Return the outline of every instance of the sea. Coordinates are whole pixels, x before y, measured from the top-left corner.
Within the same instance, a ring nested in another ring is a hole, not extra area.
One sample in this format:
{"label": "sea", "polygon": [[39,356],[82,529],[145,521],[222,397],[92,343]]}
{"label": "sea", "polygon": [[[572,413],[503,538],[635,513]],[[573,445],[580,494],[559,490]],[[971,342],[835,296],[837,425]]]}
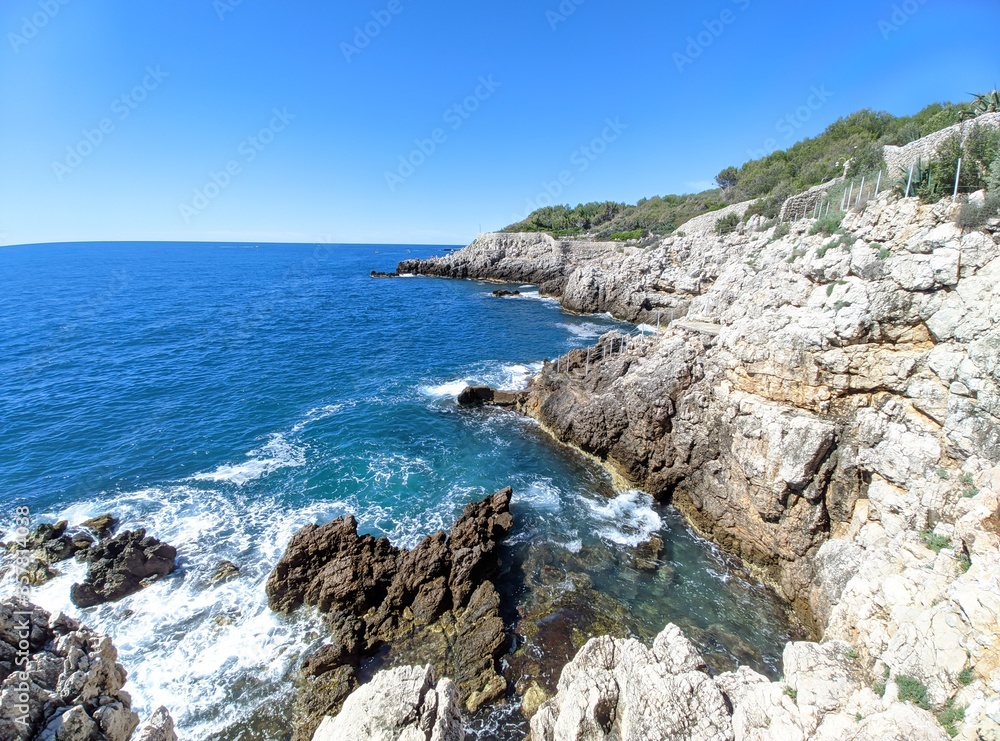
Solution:
{"label": "sea", "polygon": [[[506,555],[542,543],[556,560],[598,550],[615,569],[594,566],[594,586],[627,607],[627,634],[647,642],[670,621],[692,628],[717,671],[743,663],[776,678],[783,644],[798,632],[782,603],[721,552],[691,531],[677,512],[640,491],[620,490],[597,463],[553,441],[531,421],[500,410],[462,410],[455,397],[469,383],[521,389],[546,360],[594,343],[607,331],[635,329],[606,315],[572,315],[529,285],[503,286],[521,295],[496,299],[497,284],[421,277],[371,279],[370,270],[393,271],[399,260],[443,254],[450,246],[172,243],[85,243],[0,247],[0,530],[10,532],[18,506],[29,508],[32,525],[66,519],[72,525],[108,511],[121,519],[121,529],[141,528],[178,548],[178,568],[172,575],[119,602],[80,611],[69,600],[70,585],[84,577],[86,565],[72,560],[57,565],[58,577],[32,590],[31,599],[51,611],[64,611],[112,638],[129,675],[126,687],[141,717],[163,704],[173,713],[181,739],[287,739],[298,665],[324,640],[322,621],[310,608],[285,617],[269,610],[263,584],[297,528],[352,513],[364,532],[386,536],[399,546],[413,546],[425,535],[451,526],[466,504],[512,485],[514,526]],[[513,699],[469,721],[472,739],[523,738],[526,728]],[[631,550],[656,534],[666,543],[658,569],[631,568]],[[209,578],[223,559],[239,566],[239,578],[215,585]],[[13,593],[13,572],[0,576],[0,597]]]}

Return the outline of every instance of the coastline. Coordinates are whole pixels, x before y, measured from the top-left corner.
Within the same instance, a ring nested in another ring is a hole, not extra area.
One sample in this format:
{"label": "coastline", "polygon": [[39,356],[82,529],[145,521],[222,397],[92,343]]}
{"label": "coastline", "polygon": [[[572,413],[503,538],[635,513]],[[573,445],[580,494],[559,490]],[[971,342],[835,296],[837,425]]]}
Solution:
{"label": "coastline", "polygon": [[[667,309],[684,308],[683,323],[667,324],[647,348],[585,363],[577,350],[544,367],[512,406],[537,421],[546,434],[597,461],[622,484],[674,502],[693,530],[737,557],[791,604],[821,642],[800,646],[842,640],[863,683],[819,713],[799,706],[795,723],[809,734],[844,711],[868,685],[884,688],[876,712],[895,714],[899,687],[912,681],[927,689],[928,705],[941,719],[960,706],[964,715],[950,731],[962,734],[997,731],[992,652],[1000,645],[994,607],[973,620],[959,595],[972,589],[1000,605],[996,587],[987,575],[997,535],[980,518],[996,509],[998,432],[988,340],[997,304],[994,274],[1000,264],[996,228],[966,233],[951,224],[958,207],[943,203],[925,206],[887,194],[844,216],[842,235],[813,234],[811,219],[793,223],[788,237],[776,237],[756,216],[726,238],[707,230],[644,247],[596,246],[535,235],[483,235],[468,248],[420,265],[402,262],[399,269],[426,275],[527,283],[544,265],[548,287],[566,310],[606,311],[625,321],[645,321]],[[683,275],[684,258],[700,253],[699,269]],[[700,348],[699,324],[714,329]],[[901,577],[906,585],[903,593],[887,591]],[[644,385],[648,397],[642,402],[633,387]],[[552,261],[562,258],[563,270],[552,272]],[[918,576],[926,568],[944,577]],[[690,430],[692,417],[706,429]],[[656,446],[668,447],[666,463]]]}

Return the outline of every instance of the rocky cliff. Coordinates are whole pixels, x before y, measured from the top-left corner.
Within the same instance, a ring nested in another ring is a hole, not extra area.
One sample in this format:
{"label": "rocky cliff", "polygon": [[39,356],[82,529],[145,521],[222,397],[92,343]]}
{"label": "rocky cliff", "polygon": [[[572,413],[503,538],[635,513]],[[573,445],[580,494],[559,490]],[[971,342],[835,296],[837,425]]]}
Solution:
{"label": "rocky cliff", "polygon": [[17,741],[177,741],[172,719],[165,708],[159,708],[137,732],[140,717],[133,711],[131,697],[123,689],[127,673],[117,661],[117,652],[111,641],[62,614],[54,616],[34,605],[14,600],[0,602],[0,739]]}
{"label": "rocky cliff", "polygon": [[811,234],[812,220],[795,222],[783,237],[755,218],[725,238],[706,231],[671,237],[651,247],[560,242],[541,235],[486,235],[465,249],[431,261],[400,264],[400,272],[538,283],[573,311],[608,311],[627,320],[662,324],[664,331],[642,338],[611,333],[587,351],[577,350],[547,366],[515,404],[560,440],[594,455],[629,483],[675,503],[698,529],[741,558],[773,584],[813,626],[817,638],[847,640],[856,670],[875,686],[918,686],[919,703],[943,713],[965,707],[964,720],[950,721],[969,738],[998,732],[1000,676],[1000,584],[996,582],[997,465],[1000,455],[1000,224],[965,233],[952,223],[957,206],[944,202],[930,206],[888,195],[844,216],[842,234]]}

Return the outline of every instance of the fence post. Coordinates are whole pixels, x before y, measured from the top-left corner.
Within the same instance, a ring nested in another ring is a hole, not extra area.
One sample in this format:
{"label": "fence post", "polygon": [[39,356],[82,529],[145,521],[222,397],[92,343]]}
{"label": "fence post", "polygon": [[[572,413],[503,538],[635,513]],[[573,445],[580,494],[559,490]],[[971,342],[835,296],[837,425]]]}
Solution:
{"label": "fence post", "polygon": [[659,310],[657,313],[657,331],[661,330],[660,329],[661,323],[661,313]]}
{"label": "fence post", "polygon": [[953,201],[954,203],[957,199],[961,170],[962,160],[959,156],[957,167],[954,190],[953,197]]}
{"label": "fence post", "polygon": [[882,175],[882,170],[879,171],[879,172],[877,181],[875,189],[874,197],[877,198],[879,191],[880,183]]}
{"label": "fence post", "polygon": [[587,357],[585,369],[585,377],[589,376],[589,367],[591,359],[591,348],[588,347],[587,353]]}
{"label": "fence post", "polygon": [[911,187],[913,173],[915,165],[911,165],[908,178],[906,189],[904,197],[909,197],[910,185]]}
{"label": "fence post", "polygon": [[865,183],[865,178],[863,175],[859,191],[855,205],[857,206],[860,202],[862,196]]}
{"label": "fence post", "polygon": [[850,207],[853,197],[853,180],[850,184],[850,189],[846,201],[846,207]]}

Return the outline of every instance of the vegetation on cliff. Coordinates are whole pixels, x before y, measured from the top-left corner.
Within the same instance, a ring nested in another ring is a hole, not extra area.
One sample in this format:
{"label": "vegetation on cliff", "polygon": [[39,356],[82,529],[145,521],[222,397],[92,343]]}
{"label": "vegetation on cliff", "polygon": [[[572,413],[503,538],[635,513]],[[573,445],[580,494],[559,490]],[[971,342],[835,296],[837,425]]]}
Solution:
{"label": "vegetation on cliff", "polygon": [[[634,205],[616,202],[594,202],[575,206],[559,205],[538,209],[521,221],[503,228],[504,232],[546,232],[556,236],[588,234],[601,239],[624,239],[669,234],[694,217],[752,198],[761,199],[751,206],[744,218],[759,214],[774,219],[787,197],[844,174],[846,163],[849,177],[878,171],[882,165],[882,147],[886,145],[904,145],[945,128],[981,111],[968,105],[932,103],[913,116],[895,116],[886,112],[867,109],[856,112],[833,123],[822,134],[738,166],[728,166],[716,176],[717,188],[694,194],[657,196],[640,200]],[[971,184],[987,177],[986,165],[992,161],[985,151],[975,158],[979,165],[962,182]]]}

